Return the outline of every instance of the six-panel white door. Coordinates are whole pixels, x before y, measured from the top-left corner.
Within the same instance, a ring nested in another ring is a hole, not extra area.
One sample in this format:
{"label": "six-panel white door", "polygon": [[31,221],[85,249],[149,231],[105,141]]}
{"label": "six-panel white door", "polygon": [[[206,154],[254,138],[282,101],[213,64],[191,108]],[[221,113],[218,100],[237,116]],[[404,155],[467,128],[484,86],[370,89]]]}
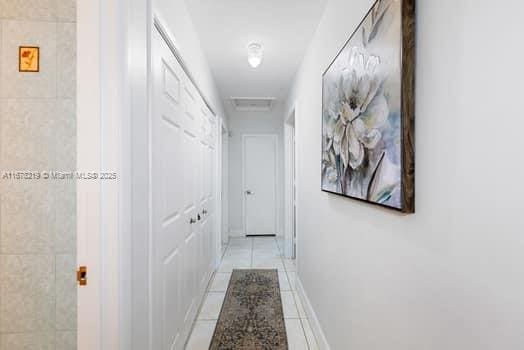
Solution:
{"label": "six-panel white door", "polygon": [[151,192],[152,214],[151,259],[151,314],[152,348],[166,350],[183,348],[198,308],[198,304],[213,270],[215,237],[214,230],[214,197],[215,121],[202,99],[161,36],[154,31],[152,60],[153,80],[151,126]]}

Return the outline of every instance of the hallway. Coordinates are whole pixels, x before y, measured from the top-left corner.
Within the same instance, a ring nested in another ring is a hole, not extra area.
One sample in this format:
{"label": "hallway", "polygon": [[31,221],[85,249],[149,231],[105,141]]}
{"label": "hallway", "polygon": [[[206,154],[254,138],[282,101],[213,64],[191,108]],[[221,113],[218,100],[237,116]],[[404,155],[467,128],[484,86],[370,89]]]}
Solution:
{"label": "hallway", "polygon": [[278,269],[281,297],[288,340],[289,350],[316,350],[318,347],[303,307],[295,288],[296,268],[295,261],[283,257],[283,241],[272,237],[249,237],[247,238],[231,238],[224,252],[221,264],[215,275],[212,279],[207,289],[207,294],[201,306],[186,348],[188,350],[207,350],[209,346],[222,305],[233,269],[244,269],[248,268],[257,269]]}
{"label": "hallway", "polygon": [[523,1],[424,0],[0,0],[0,350],[524,350],[524,192],[523,179],[524,119],[520,104],[524,74]]}

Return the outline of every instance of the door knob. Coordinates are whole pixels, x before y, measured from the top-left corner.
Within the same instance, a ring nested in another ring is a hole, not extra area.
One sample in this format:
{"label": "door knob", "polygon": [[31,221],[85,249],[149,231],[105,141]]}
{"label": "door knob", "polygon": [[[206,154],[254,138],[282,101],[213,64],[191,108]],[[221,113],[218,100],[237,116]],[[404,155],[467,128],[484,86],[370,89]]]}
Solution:
{"label": "door knob", "polygon": [[244,192],[248,195],[253,195],[253,192],[251,190],[247,190]]}
{"label": "door knob", "polygon": [[197,214],[197,220],[200,221],[201,219],[201,218],[200,214]]}

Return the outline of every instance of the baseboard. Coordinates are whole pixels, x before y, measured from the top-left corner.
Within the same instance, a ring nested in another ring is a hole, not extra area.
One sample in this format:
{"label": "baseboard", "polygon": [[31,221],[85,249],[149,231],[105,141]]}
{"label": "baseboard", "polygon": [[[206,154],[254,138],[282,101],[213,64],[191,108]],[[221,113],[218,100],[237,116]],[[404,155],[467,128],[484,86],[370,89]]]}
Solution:
{"label": "baseboard", "polygon": [[293,257],[293,250],[292,239],[289,237],[284,236],[284,247],[285,257],[288,259],[292,259]]}
{"label": "baseboard", "polygon": [[188,319],[191,319],[192,321],[188,323],[184,329],[182,330],[180,335],[181,343],[184,347],[186,346],[199,313],[202,305],[207,294],[207,288],[216,270],[211,267],[207,273],[205,277],[200,283],[198,294],[194,301],[194,302],[188,315]]}
{"label": "baseboard", "polygon": [[274,234],[249,234],[245,236],[248,237],[255,237],[253,238],[260,237],[276,237],[276,235]]}
{"label": "baseboard", "polygon": [[243,230],[230,230],[228,236],[231,238],[242,238],[248,236],[273,236],[277,237],[277,238],[281,236],[278,232],[276,233],[258,234],[246,235]]}
{"label": "baseboard", "polygon": [[313,332],[318,344],[320,350],[331,350],[316,314],[305,291],[298,275],[297,275],[295,283],[297,291],[303,305]]}
{"label": "baseboard", "polygon": [[229,237],[236,238],[241,237],[245,237],[245,232],[244,234],[243,230],[230,230],[229,233]]}

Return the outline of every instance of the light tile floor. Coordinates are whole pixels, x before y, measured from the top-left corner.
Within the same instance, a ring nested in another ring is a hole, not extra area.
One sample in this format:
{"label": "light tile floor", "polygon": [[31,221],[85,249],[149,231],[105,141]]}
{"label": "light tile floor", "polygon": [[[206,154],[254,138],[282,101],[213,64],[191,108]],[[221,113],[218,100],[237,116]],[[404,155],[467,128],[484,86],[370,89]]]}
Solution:
{"label": "light tile floor", "polygon": [[248,268],[274,268],[278,269],[282,303],[288,340],[289,350],[319,350],[305,312],[295,288],[296,268],[294,260],[284,259],[282,253],[282,242],[272,237],[255,237],[253,238],[239,238],[231,239],[224,252],[222,262],[217,272],[209,285],[206,296],[202,304],[185,350],[208,350],[233,269]]}

